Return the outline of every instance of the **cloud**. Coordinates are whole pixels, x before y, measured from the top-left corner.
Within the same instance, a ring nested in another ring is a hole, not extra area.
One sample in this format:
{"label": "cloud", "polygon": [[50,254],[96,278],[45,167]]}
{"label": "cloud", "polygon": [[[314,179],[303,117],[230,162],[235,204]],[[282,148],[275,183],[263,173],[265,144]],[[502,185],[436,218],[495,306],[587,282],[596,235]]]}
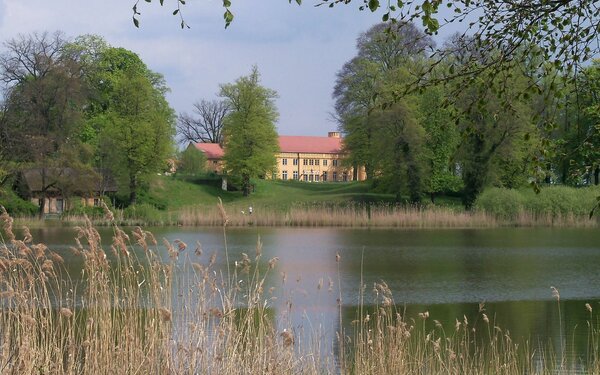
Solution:
{"label": "cloud", "polygon": [[151,3],[139,2],[140,28],[136,30],[131,21],[133,0],[74,1],[62,0],[0,0],[0,34],[5,40],[19,33],[61,30],[71,37],[83,34],[99,34],[111,44],[129,49],[139,54],[152,70],[162,73],[172,90],[167,97],[177,112],[190,111],[194,100],[215,98],[221,83],[231,82],[242,75],[248,74],[252,65],[258,65],[265,85],[278,91],[280,98],[276,101],[280,111],[279,132],[286,134],[323,134],[337,126],[330,122],[328,113],[332,110],[331,94],[337,70],[355,54],[355,38],[376,22],[380,16],[358,11],[355,5],[341,6],[330,9],[306,3],[299,7],[284,0],[233,1],[234,21],[228,30],[224,29],[222,1],[213,0],[187,3],[183,8],[183,16],[192,29],[179,29],[179,17],[171,15],[176,2],[166,0],[163,8],[155,0]]}

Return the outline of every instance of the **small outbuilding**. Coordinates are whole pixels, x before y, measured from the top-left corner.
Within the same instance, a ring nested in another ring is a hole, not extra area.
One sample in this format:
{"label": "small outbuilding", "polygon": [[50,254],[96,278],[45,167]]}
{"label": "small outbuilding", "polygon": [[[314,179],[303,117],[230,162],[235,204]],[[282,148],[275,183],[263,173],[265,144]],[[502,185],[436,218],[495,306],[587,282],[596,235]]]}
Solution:
{"label": "small outbuilding", "polygon": [[99,206],[101,197],[117,193],[117,185],[112,175],[107,171],[79,170],[72,168],[32,168],[23,170],[19,173],[16,183],[15,189],[20,196],[43,208],[43,214],[59,214],[79,203],[84,206]]}

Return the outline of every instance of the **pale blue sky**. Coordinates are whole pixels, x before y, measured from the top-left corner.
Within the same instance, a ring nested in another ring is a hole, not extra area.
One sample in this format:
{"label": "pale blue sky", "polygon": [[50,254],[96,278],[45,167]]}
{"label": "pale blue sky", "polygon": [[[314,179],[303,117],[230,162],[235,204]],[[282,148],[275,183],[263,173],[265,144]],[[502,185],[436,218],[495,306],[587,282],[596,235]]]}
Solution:
{"label": "pale blue sky", "polygon": [[140,28],[136,30],[131,21],[133,0],[0,0],[0,40],[4,41],[21,33],[62,30],[70,37],[88,33],[101,35],[112,45],[125,47],[139,54],[151,69],[163,74],[171,90],[167,100],[177,112],[190,111],[194,100],[215,98],[220,84],[230,82],[249,72],[253,63],[258,66],[263,78],[263,84],[279,93],[277,104],[280,114],[278,129],[280,134],[295,135],[324,135],[338,126],[329,118],[332,107],[331,95],[337,70],[356,53],[355,42],[358,35],[380,20],[381,14],[358,11],[359,1],[332,9],[314,6],[315,2],[307,1],[300,7],[285,0],[232,0],[235,20],[228,29],[224,30],[222,0],[188,0],[182,14],[192,29],[179,29],[179,17],[170,16],[176,0],[166,0],[162,9],[156,0],[149,4],[140,0]]}

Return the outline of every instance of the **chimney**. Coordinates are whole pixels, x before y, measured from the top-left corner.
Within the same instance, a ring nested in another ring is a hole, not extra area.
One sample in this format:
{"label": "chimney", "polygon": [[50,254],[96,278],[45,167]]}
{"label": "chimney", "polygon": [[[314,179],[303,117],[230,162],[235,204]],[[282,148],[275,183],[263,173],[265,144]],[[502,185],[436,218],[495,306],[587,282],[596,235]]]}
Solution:
{"label": "chimney", "polygon": [[341,138],[341,136],[340,132],[339,132],[333,131],[335,132],[328,132],[328,137],[331,138]]}

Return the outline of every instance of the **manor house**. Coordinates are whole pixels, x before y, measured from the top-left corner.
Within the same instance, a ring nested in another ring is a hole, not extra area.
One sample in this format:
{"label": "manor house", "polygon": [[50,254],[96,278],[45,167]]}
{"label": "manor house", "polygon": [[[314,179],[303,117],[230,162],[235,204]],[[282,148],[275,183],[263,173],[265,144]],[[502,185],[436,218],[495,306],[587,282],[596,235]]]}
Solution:
{"label": "manor house", "polygon": [[[342,148],[342,139],[339,132],[329,132],[327,137],[311,136],[279,136],[279,152],[276,156],[277,160],[277,171],[270,177],[283,180],[300,180],[310,182],[324,182],[364,180],[365,176],[364,169],[350,166],[343,163],[344,155]],[[209,171],[213,171],[218,174],[222,174],[225,167],[222,160],[224,152],[221,146],[215,143],[191,143],[190,145],[203,152],[207,159]]]}

